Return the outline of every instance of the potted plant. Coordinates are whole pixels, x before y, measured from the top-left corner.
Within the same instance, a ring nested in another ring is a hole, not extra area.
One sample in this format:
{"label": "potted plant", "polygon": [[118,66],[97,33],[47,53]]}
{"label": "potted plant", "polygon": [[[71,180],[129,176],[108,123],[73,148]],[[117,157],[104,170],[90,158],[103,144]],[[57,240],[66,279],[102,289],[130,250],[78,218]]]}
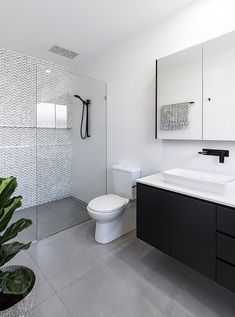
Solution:
{"label": "potted plant", "polygon": [[10,317],[26,316],[28,312],[32,308],[33,304],[35,280],[35,274],[29,268],[21,266],[13,266],[3,267],[6,263],[16,256],[16,254],[23,250],[27,250],[30,246],[31,242],[25,244],[18,241],[12,241],[20,232],[29,227],[32,223],[32,220],[23,218],[9,225],[9,223],[16,209],[22,205],[22,196],[12,196],[17,186],[17,181],[15,177],[10,177],[8,178],[0,178],[0,317]]}

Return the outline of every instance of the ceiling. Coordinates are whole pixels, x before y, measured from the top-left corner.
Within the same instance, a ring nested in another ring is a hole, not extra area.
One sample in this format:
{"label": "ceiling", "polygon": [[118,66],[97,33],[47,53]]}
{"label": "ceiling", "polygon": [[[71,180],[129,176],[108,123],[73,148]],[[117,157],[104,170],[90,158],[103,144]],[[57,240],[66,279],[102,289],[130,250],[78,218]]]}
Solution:
{"label": "ceiling", "polygon": [[[0,31],[1,47],[18,51],[30,55],[49,60],[57,63],[74,66],[78,65],[82,60],[87,61],[95,58],[96,55],[101,53],[129,37],[145,29],[184,6],[193,1],[191,0],[85,0],[6,0],[1,2],[0,19]],[[47,50],[54,44],[64,47],[79,53],[79,57],[71,60],[53,54]]]}

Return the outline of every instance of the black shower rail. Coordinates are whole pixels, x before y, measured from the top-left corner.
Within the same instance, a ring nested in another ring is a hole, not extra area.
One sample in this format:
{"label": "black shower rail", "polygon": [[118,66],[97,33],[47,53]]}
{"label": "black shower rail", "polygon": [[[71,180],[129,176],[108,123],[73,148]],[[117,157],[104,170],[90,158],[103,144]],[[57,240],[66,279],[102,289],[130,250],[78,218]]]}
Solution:
{"label": "black shower rail", "polygon": [[[80,129],[80,135],[82,139],[86,139],[86,138],[90,137],[89,130],[89,106],[91,102],[91,101],[87,99],[87,100],[82,99],[79,95],[74,95],[74,97],[79,99],[82,103],[83,104],[82,115]],[[86,119],[85,128],[85,132],[83,135],[83,128],[84,120],[85,110],[86,112]]]}

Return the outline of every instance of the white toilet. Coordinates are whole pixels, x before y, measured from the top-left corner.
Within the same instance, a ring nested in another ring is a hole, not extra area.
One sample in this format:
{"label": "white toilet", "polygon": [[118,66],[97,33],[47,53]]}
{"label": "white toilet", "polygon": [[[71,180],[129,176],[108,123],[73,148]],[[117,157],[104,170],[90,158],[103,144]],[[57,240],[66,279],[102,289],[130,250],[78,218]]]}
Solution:
{"label": "white toilet", "polygon": [[[128,211],[126,211],[129,200],[134,200],[136,197],[136,191],[135,187],[136,183],[136,179],[140,178],[140,168],[131,168],[124,166],[119,165],[115,165],[112,169],[113,180],[114,194],[110,194],[97,197],[90,201],[87,207],[88,213],[90,217],[96,220],[95,240],[100,243],[103,244],[110,242],[128,232],[128,226],[124,223],[125,219],[124,214]],[[129,231],[134,229],[130,227]]]}

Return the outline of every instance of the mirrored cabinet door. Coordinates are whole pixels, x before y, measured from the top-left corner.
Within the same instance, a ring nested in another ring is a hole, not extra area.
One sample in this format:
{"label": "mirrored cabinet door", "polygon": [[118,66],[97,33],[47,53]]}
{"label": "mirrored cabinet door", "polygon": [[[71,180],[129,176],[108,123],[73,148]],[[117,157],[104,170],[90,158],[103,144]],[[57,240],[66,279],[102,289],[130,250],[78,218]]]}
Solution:
{"label": "mirrored cabinet door", "polygon": [[166,57],[162,58],[157,61],[157,94],[156,98],[157,102],[156,113],[157,118],[156,119],[156,137],[159,139],[183,139],[198,140],[202,139],[202,45],[198,45]]}
{"label": "mirrored cabinet door", "polygon": [[203,46],[203,140],[235,140],[235,32],[233,32],[207,42]]}

